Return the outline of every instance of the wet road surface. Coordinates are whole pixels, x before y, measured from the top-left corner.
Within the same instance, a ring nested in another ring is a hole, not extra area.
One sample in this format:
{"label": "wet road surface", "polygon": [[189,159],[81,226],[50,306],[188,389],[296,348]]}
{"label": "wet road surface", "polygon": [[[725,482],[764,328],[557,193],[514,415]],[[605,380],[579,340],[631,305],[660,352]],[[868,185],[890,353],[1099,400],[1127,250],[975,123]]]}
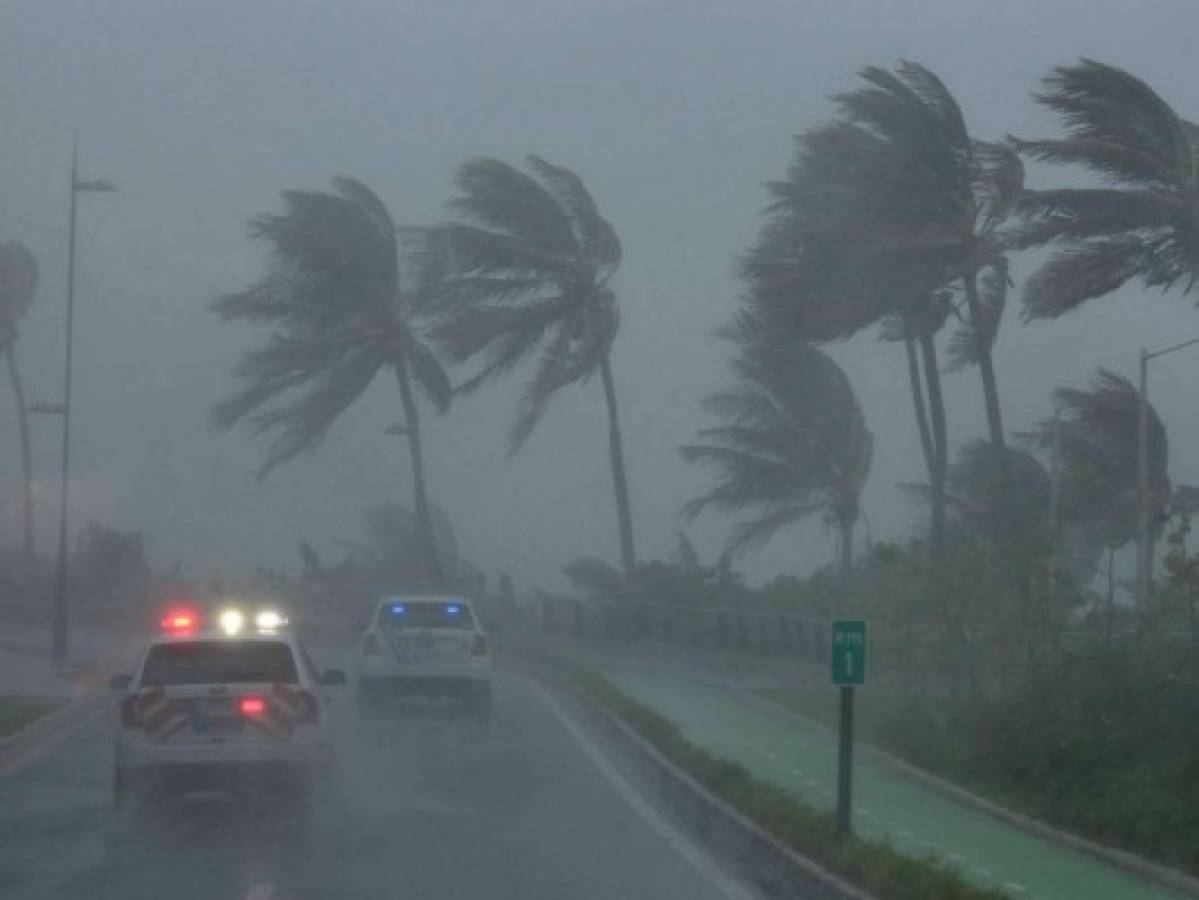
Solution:
{"label": "wet road surface", "polygon": [[306,826],[273,811],[260,811],[220,798],[191,798],[140,822],[112,812],[112,720],[106,713],[32,764],[0,778],[0,896],[7,898],[133,898],[285,900],[336,898],[675,898],[691,900],[744,896],[703,861],[689,856],[605,774],[537,686],[514,674],[496,675],[494,720],[487,732],[466,718],[429,712],[358,716],[352,686],[330,690],[340,758],[326,790],[317,794]]}

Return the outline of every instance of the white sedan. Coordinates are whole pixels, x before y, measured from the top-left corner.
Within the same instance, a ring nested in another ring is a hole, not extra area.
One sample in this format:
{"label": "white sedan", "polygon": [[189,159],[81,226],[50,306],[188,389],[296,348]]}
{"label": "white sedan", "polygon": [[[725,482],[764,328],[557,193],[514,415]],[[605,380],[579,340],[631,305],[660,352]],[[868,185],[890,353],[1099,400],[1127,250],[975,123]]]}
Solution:
{"label": "white sedan", "polygon": [[363,634],[359,649],[358,686],[360,700],[367,706],[385,698],[406,696],[451,697],[461,700],[479,717],[485,719],[490,716],[492,662],[488,639],[470,602],[463,598],[439,595],[418,595],[386,598],[379,601]]}

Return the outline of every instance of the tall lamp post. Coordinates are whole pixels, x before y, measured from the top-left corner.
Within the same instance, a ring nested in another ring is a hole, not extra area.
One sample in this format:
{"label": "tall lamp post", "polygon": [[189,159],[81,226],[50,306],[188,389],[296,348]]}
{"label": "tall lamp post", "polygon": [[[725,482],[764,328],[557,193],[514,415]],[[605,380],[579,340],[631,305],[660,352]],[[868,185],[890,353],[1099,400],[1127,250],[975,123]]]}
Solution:
{"label": "tall lamp post", "polygon": [[61,407],[62,421],[61,498],[58,543],[56,582],[52,627],[52,656],[57,662],[66,658],[68,643],[68,608],[69,604],[68,565],[68,538],[69,530],[68,505],[70,466],[70,434],[72,391],[73,333],[77,199],[80,193],[114,192],[116,188],[109,182],[102,180],[80,180],[77,173],[77,139],[73,146],[70,182],[67,301],[64,398]]}
{"label": "tall lamp post", "polygon": [[1152,565],[1149,482],[1149,430],[1148,365],[1151,360],[1176,352],[1199,343],[1198,337],[1154,350],[1141,350],[1139,356],[1139,380],[1137,454],[1137,547],[1135,591],[1136,610],[1143,614],[1147,609],[1150,593]]}

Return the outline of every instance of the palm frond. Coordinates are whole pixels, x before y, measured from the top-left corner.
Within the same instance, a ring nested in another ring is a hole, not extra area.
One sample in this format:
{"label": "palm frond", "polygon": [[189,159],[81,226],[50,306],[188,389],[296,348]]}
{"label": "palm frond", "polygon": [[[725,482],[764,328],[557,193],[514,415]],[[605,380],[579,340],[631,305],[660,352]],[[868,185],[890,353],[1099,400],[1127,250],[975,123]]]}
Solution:
{"label": "palm frond", "polygon": [[550,253],[570,257],[581,252],[570,218],[553,194],[534,177],[501,160],[486,158],[477,158],[464,163],[458,170],[455,182],[461,193],[450,202],[453,209],[484,228],[494,230]]}
{"label": "palm frond", "polygon": [[594,199],[578,175],[565,167],[554,165],[535,155],[529,155],[526,160],[570,218],[579,246],[596,268],[598,281],[602,281],[618,267],[621,260],[621,245],[614,229],[600,214]]}
{"label": "palm frond", "polygon": [[510,437],[510,453],[515,453],[521,448],[544,415],[553,396],[562,388],[588,379],[608,353],[619,324],[615,305],[611,303],[600,306],[588,306],[585,313],[564,321],[558,325],[556,334],[543,351],[536,373],[527,385],[518,408],[518,413]]}
{"label": "palm frond", "polygon": [[417,384],[439,413],[443,413],[448,409],[453,392],[449,378],[444,368],[433,352],[408,328],[400,329],[399,336],[401,352],[396,364],[406,366]]}
{"label": "palm frond", "polygon": [[1134,278],[1143,278],[1147,284],[1168,287],[1181,278],[1189,277],[1187,271],[1172,255],[1168,242],[1161,240],[1149,240],[1137,235],[1118,235],[1106,238],[1099,238],[1059,250],[1026,281],[1023,296],[1025,320],[1057,318],[1088,300],[1108,295]]}
{"label": "palm frond", "polygon": [[988,351],[994,347],[1005,308],[1009,278],[1006,261],[982,270],[978,279],[979,315],[978,322],[969,316],[950,338],[946,351],[947,371],[954,371],[964,367],[978,364],[980,356],[979,349],[980,345]]}
{"label": "palm frond", "polygon": [[1073,65],[1059,66],[1044,80],[1044,89],[1037,100],[1058,114],[1066,125],[1068,142],[1025,142],[1017,146],[1040,160],[1081,164],[1109,178],[1131,184],[1151,186],[1185,184],[1191,177],[1193,150],[1184,125],[1172,108],[1146,83],[1122,69],[1085,58]]}

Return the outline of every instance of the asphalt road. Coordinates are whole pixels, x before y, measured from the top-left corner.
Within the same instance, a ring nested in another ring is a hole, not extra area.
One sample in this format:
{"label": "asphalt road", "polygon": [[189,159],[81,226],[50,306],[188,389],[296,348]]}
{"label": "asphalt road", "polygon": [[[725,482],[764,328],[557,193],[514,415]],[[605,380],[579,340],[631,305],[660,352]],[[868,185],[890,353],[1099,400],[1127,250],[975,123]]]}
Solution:
{"label": "asphalt road", "polygon": [[745,896],[650,813],[603,766],[539,688],[519,676],[500,673],[496,679],[494,722],[487,733],[462,718],[430,715],[358,717],[349,687],[333,704],[340,759],[326,791],[317,799],[307,827],[218,798],[185,800],[140,827],[111,811],[112,723],[105,714],[28,766],[0,778],[0,896],[7,898],[84,898],[102,900],[213,898],[312,898],[475,898],[527,900],[542,898],[673,898],[699,900]]}

